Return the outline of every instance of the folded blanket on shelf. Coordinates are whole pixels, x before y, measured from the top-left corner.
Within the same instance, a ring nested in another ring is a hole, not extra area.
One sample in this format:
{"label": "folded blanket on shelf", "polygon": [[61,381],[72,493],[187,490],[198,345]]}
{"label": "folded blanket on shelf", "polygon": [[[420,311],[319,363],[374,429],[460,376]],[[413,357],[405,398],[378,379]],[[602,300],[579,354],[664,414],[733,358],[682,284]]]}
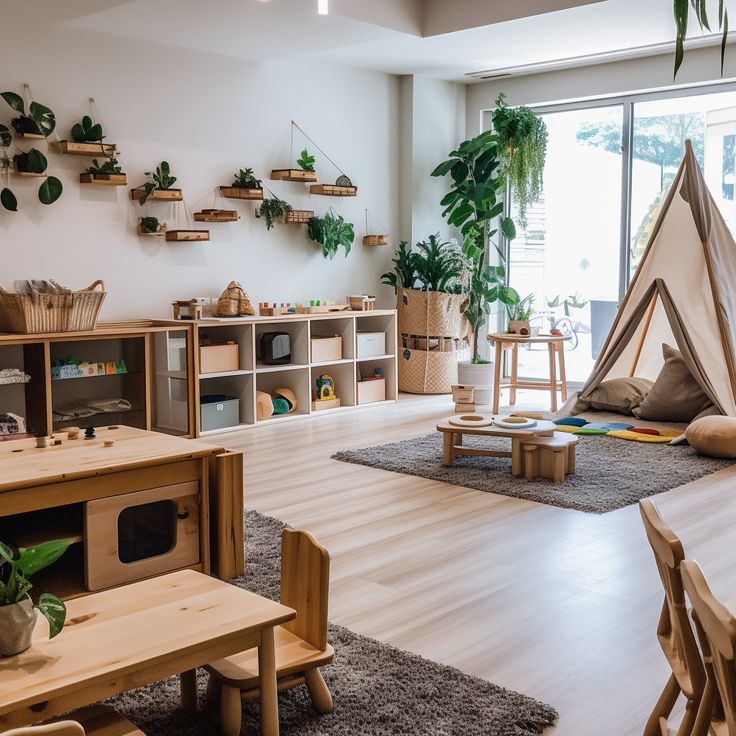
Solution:
{"label": "folded blanket on shelf", "polygon": [[0,385],[14,384],[19,383],[27,383],[31,380],[31,376],[20,370],[15,368],[8,368],[0,370]]}
{"label": "folded blanket on shelf", "polygon": [[75,419],[84,418],[104,413],[112,413],[129,411],[133,408],[129,400],[109,398],[111,399],[90,399],[80,401],[54,408],[54,421],[65,421]]}

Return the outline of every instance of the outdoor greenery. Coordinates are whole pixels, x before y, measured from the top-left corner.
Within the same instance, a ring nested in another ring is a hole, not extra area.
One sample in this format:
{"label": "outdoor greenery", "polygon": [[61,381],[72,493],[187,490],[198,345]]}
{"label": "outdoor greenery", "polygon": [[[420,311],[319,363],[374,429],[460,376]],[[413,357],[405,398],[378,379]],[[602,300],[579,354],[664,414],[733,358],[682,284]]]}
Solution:
{"label": "outdoor greenery", "polygon": [[80,122],[74,124],[71,130],[71,134],[74,141],[79,143],[88,142],[101,142],[104,138],[103,130],[101,124],[94,122],[90,116],[85,115]]}
{"label": "outdoor greenery", "polygon": [[505,95],[501,92],[496,101],[496,107],[492,114],[492,122],[498,141],[498,154],[501,161],[501,173],[508,179],[515,202],[518,207],[520,224],[525,228],[527,224],[526,214],[528,206],[538,199],[543,187],[543,176],[546,157],[548,134],[544,121],[526,106],[510,107],[506,101]]}
{"label": "outdoor greenery", "polygon": [[251,189],[258,189],[262,188],[262,180],[256,178],[252,168],[242,168],[234,174],[234,180],[232,186]]}
{"label": "outdoor greenery", "polygon": [[341,245],[345,252],[345,257],[349,255],[354,238],[354,225],[346,221],[331,208],[323,217],[311,217],[307,224],[307,234],[310,239],[321,246],[323,257],[332,259],[337,253]]}
{"label": "outdoor greenery", "polygon": [[315,169],[314,165],[317,159],[312,155],[309,154],[305,147],[301,152],[300,157],[297,161],[297,163],[302,170],[307,171],[314,171]]}
{"label": "outdoor greenery", "polygon": [[[62,556],[69,546],[69,540],[52,540],[27,548],[20,547],[16,557],[10,547],[0,542],[0,606],[7,606],[20,602],[25,599],[32,587],[30,578],[41,570],[51,565]],[[45,593],[40,596],[36,608],[48,619],[51,639],[62,630],[66,616],[66,607],[60,599],[53,595]]]}
{"label": "outdoor greenery", "polygon": [[139,202],[142,206],[155,190],[171,190],[177,178],[171,175],[170,166],[167,161],[162,161],[154,172],[144,172],[150,178],[144,185],[144,192],[139,198]]}
{"label": "outdoor greenery", "polygon": [[272,229],[275,223],[282,221],[288,212],[292,210],[292,206],[283,200],[276,197],[264,199],[256,210],[254,215],[258,218],[264,217],[266,224],[268,230]]}
{"label": "outdoor greenery", "polygon": [[[451,176],[451,188],[441,201],[448,224],[458,227],[463,238],[462,253],[470,272],[466,286],[467,300],[464,307],[464,313],[473,330],[473,362],[481,362],[478,348],[479,332],[496,302],[508,303],[513,296],[506,283],[505,253],[492,239],[499,231],[491,225],[496,218],[500,218],[500,230],[509,241],[517,235],[513,220],[502,215],[505,180],[500,171],[501,163],[497,134],[489,131],[462,143],[449,154],[449,159],[437,166],[431,175],[436,177]],[[495,250],[494,264],[489,263],[489,245]]]}
{"label": "outdoor greenery", "polygon": [[718,25],[712,24],[711,19],[708,15],[708,0],[674,0],[673,8],[676,31],[674,70],[675,79],[684,59],[684,44],[687,34],[690,10],[694,11],[695,15],[700,27],[701,32],[713,32],[711,26],[722,33],[720,48],[721,77],[723,74],[726,46],[728,38],[728,13],[724,0],[718,0],[716,19]]}

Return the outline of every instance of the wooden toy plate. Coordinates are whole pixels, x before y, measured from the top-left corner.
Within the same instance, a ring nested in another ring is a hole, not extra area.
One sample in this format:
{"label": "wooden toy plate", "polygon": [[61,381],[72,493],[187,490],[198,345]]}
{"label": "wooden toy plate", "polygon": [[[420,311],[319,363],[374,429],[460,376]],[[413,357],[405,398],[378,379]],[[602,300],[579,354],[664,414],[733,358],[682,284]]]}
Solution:
{"label": "wooden toy plate", "polygon": [[493,422],[493,417],[488,415],[470,414],[462,414],[451,417],[448,421],[451,425],[470,428],[473,427],[481,427],[490,426]]}
{"label": "wooden toy plate", "polygon": [[505,416],[507,417],[498,417],[494,419],[494,425],[507,429],[527,429],[536,426],[537,422],[536,420],[522,417]]}

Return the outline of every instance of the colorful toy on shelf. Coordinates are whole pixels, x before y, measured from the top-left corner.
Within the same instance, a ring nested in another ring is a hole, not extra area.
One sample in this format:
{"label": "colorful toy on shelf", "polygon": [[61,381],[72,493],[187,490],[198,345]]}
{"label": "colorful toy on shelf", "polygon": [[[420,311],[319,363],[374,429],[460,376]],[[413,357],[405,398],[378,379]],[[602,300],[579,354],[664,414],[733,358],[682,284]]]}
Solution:
{"label": "colorful toy on shelf", "polygon": [[62,360],[56,360],[52,363],[51,370],[51,376],[52,380],[58,380],[109,375],[116,375],[128,373],[127,365],[123,359],[115,361],[99,362],[88,362],[69,357]]}
{"label": "colorful toy on shelf", "polygon": [[295,412],[298,407],[298,401],[294,391],[288,388],[278,388],[270,394],[273,401],[274,414],[278,415],[283,414],[289,414]]}
{"label": "colorful toy on shelf", "polygon": [[354,311],[371,311],[375,309],[375,305],[376,297],[372,295],[363,294],[361,295],[348,295],[346,298],[348,302],[350,309]]}
{"label": "colorful toy on shelf", "polygon": [[313,411],[317,411],[340,407],[340,399],[336,396],[335,389],[335,383],[332,377],[328,374],[322,374],[315,380],[316,388],[316,396],[312,403],[312,407]]}
{"label": "colorful toy on shelf", "polygon": [[311,299],[308,305],[296,304],[296,312],[299,314],[317,314],[349,310],[349,304],[337,304],[331,300],[327,300]]}
{"label": "colorful toy on shelf", "polygon": [[260,316],[281,316],[295,314],[296,312],[296,307],[292,306],[291,303],[281,303],[280,305],[276,303],[263,302],[259,304],[259,312]]}
{"label": "colorful toy on shelf", "polygon": [[373,374],[369,376],[361,375],[361,381],[379,380],[384,378],[384,373],[382,367],[375,367]]}

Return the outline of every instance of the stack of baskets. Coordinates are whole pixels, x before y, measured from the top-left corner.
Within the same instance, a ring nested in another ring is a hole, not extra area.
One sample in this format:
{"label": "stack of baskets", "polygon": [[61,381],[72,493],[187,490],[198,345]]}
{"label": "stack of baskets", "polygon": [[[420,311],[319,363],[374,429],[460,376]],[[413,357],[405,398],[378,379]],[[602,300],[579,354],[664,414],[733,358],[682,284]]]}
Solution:
{"label": "stack of baskets", "polygon": [[47,291],[30,288],[19,293],[8,292],[0,286],[0,332],[25,334],[85,331],[94,329],[100,309],[106,295],[105,285],[103,281],[97,280],[86,289],[75,291],[58,289]]}
{"label": "stack of baskets", "polygon": [[457,362],[470,359],[469,338],[471,334],[471,328],[463,313],[463,304],[468,296],[438,292],[425,292],[403,288],[398,291],[398,326],[400,335],[399,388],[403,392],[425,394],[443,394],[451,392],[453,384],[457,383]]}

